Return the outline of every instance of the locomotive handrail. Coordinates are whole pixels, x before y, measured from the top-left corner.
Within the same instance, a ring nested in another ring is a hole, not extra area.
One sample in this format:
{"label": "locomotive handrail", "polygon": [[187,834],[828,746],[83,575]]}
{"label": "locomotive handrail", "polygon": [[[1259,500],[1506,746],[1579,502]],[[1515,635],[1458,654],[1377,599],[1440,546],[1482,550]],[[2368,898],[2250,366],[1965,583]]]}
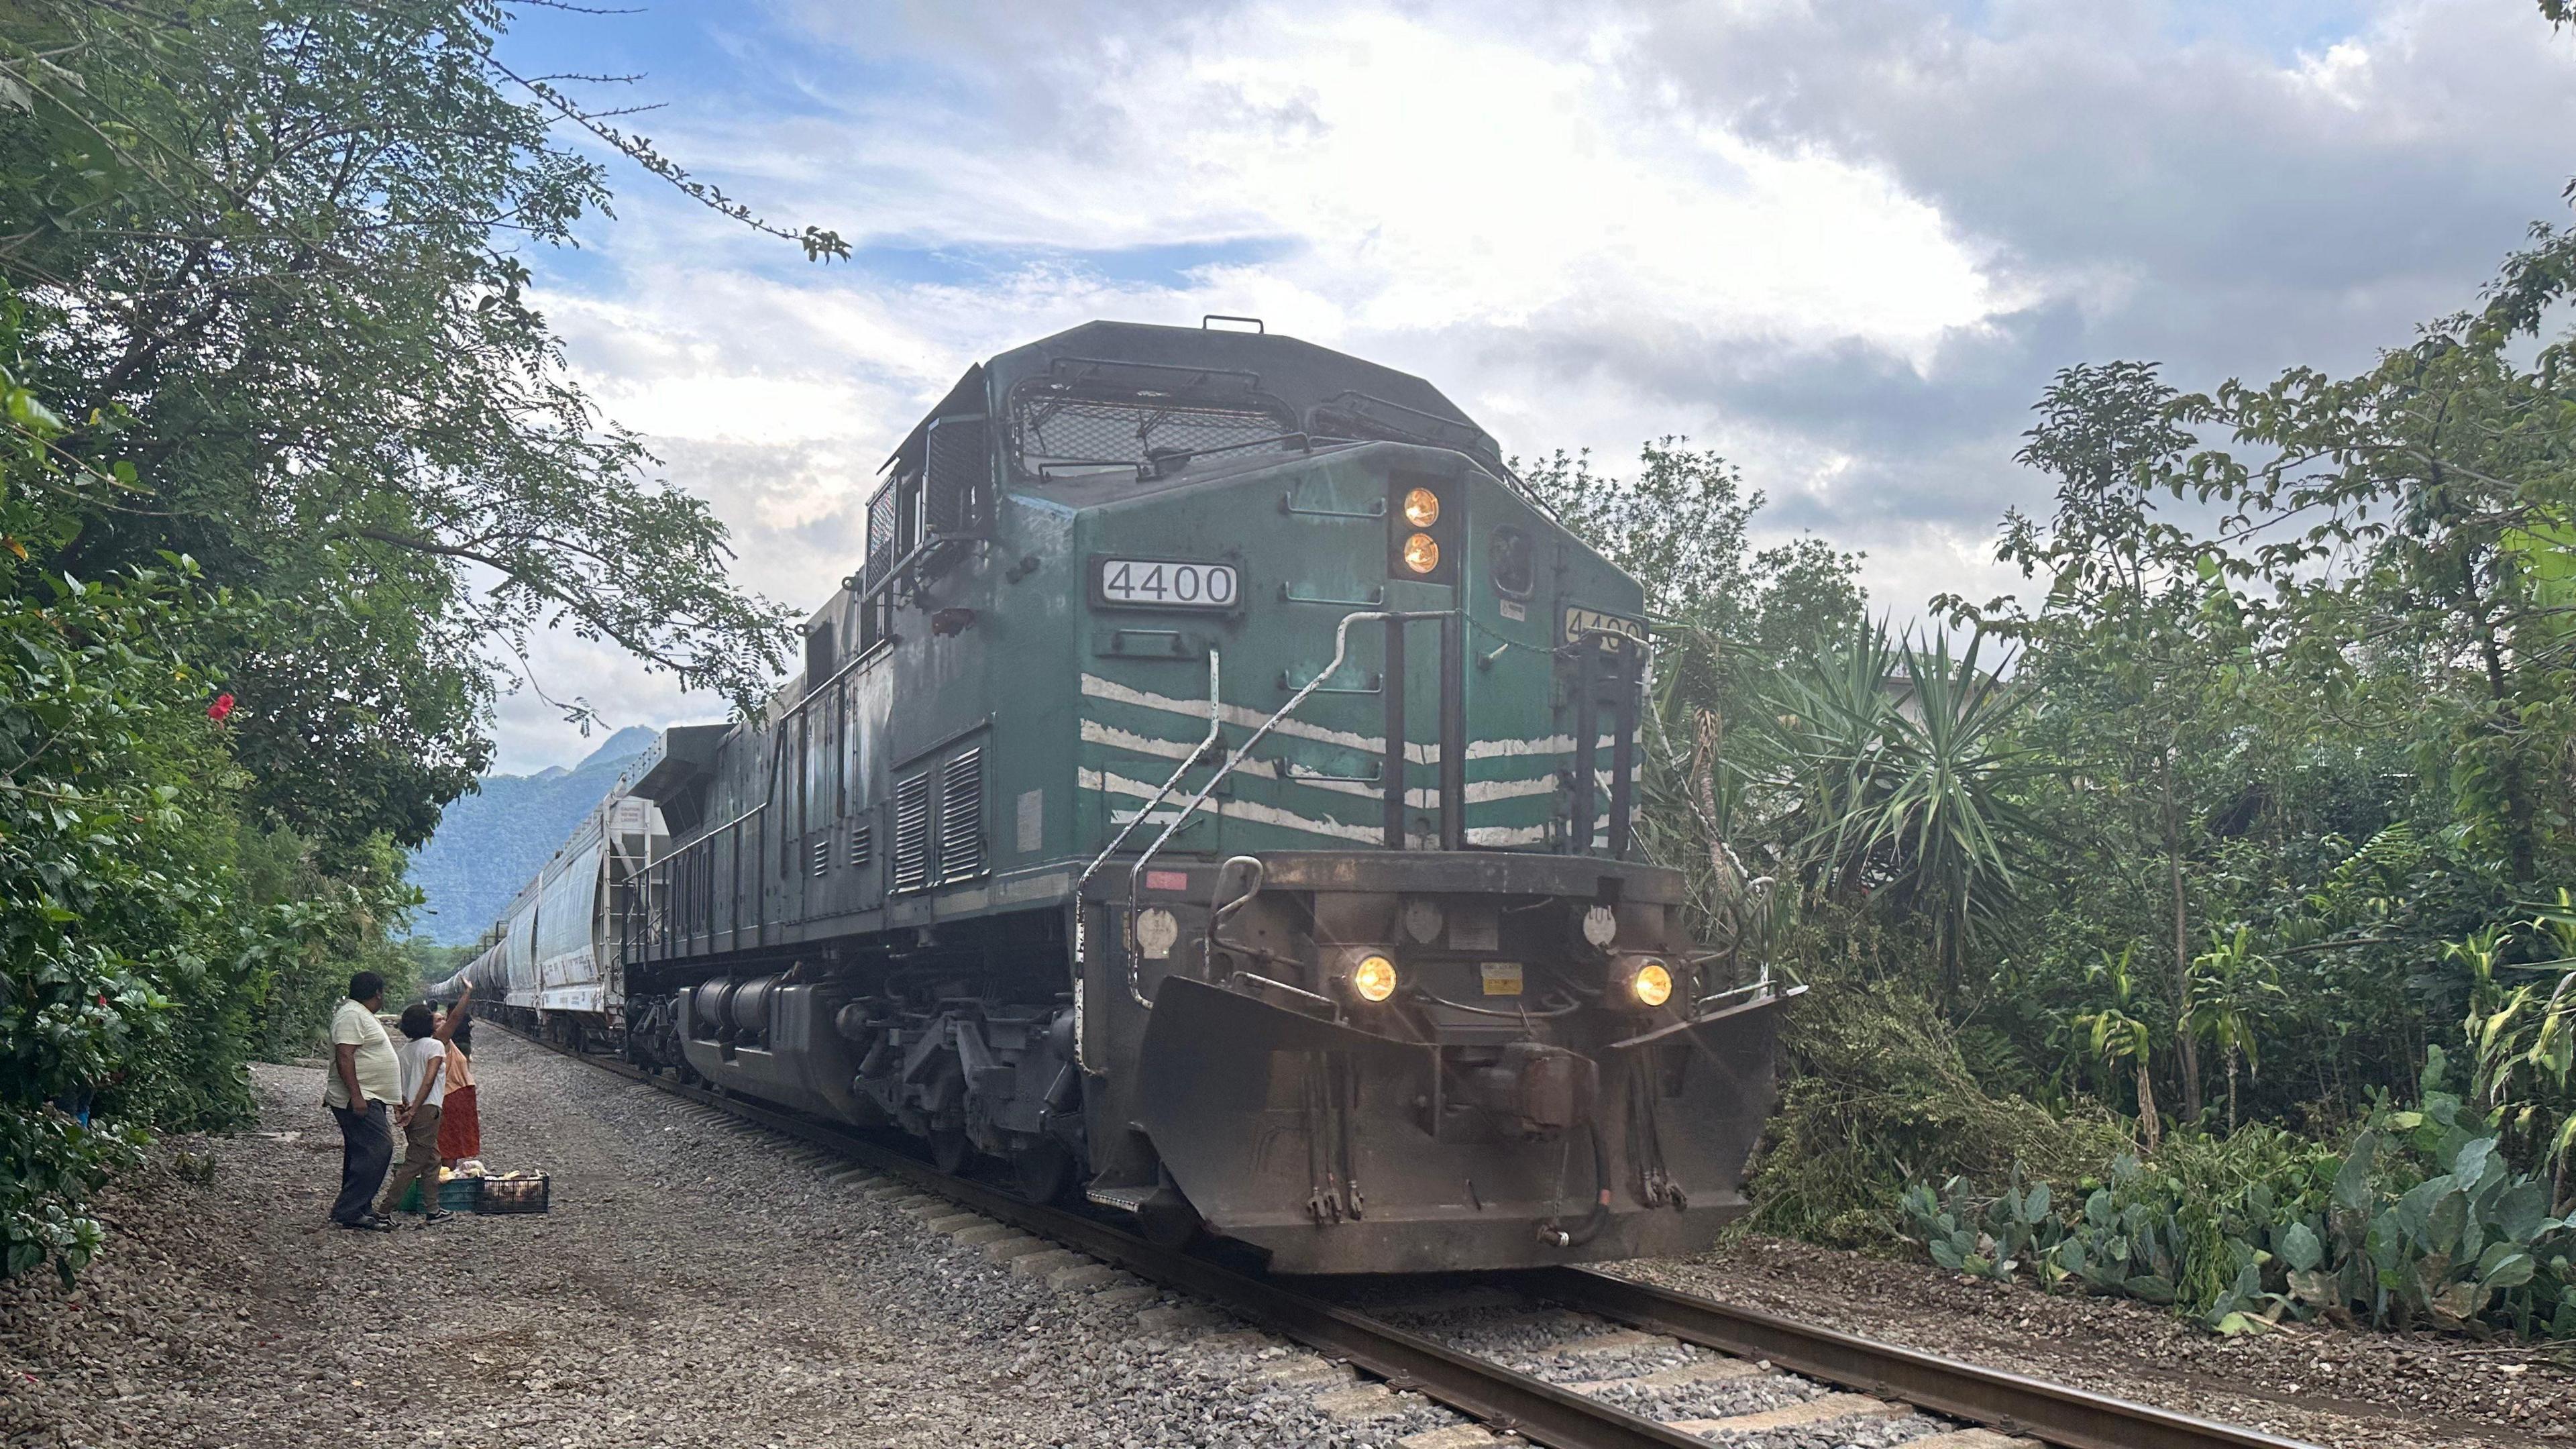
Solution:
{"label": "locomotive handrail", "polygon": [[[1087,917],[1081,895],[1089,880],[1163,800],[1177,787],[1182,776],[1221,743],[1223,714],[1221,695],[1221,652],[1214,647],[1209,648],[1209,705],[1210,727],[1207,737],[1179,764],[1156,794],[1132,816],[1075,881],[1072,893],[1074,905],[1074,958],[1076,990],[1080,993],[1087,964]],[[1082,1056],[1084,1015],[1077,998],[1075,1045],[1077,1067],[1088,1074],[1092,1070]],[[1142,1005],[1151,1008],[1136,986],[1134,962],[1130,961],[1129,988]]]}
{"label": "locomotive handrail", "polygon": [[[1160,851],[1222,782],[1280,722],[1296,710],[1341,668],[1347,654],[1350,626],[1361,621],[1408,621],[1449,617],[1458,611],[1375,611],[1346,614],[1337,624],[1335,652],[1327,666],[1258,727],[1239,749],[1229,752],[1226,760],[1131,867],[1130,898],[1126,914],[1132,922],[1139,907],[1145,865]],[[1130,991],[1150,1011],[1152,1003],[1143,996],[1137,984],[1135,963],[1130,959]],[[1212,696],[1210,743],[1215,741],[1220,731],[1221,713]]]}

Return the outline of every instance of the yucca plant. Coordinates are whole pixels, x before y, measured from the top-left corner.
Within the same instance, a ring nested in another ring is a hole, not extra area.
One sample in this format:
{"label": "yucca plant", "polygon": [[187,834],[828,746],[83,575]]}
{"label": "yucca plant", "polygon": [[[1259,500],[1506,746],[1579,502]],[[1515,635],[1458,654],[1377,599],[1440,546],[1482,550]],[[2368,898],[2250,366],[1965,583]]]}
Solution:
{"label": "yucca plant", "polygon": [[1982,637],[1954,654],[1948,640],[1892,635],[1883,622],[1862,622],[1841,646],[1781,672],[1767,690],[1738,767],[1748,773],[1743,792],[1800,888],[1818,897],[1889,902],[1929,926],[1943,993],[1955,992],[1969,943],[2002,915],[2020,880],[2022,854],[2041,833],[2016,796],[2044,770],[2040,758],[2013,735],[2024,698],[1981,664]]}

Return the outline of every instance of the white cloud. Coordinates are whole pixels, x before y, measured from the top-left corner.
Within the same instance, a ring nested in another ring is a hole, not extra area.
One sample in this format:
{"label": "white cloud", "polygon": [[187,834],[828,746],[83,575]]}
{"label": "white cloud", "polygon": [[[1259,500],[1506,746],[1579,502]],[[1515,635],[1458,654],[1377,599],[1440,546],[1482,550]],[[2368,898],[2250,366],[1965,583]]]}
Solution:
{"label": "white cloud", "polygon": [[[1517,452],[1584,446],[1623,463],[1640,438],[1681,431],[1734,455],[1784,519],[1824,520],[1836,542],[1870,551],[1869,585],[1884,606],[2005,587],[1984,540],[2003,499],[2041,495],[2008,461],[2025,407],[2051,367],[2118,352],[2266,367],[2371,336],[2399,340],[2437,288],[2465,300],[2498,195],[2549,205],[2556,174],[2535,160],[2569,103],[2542,94],[2569,69],[2536,20],[2511,29],[2466,0],[2390,0],[2348,36],[2267,52],[2230,38],[2173,39],[2153,16],[1999,4],[1982,32],[1918,6],[1845,0],[1686,7],[1190,5],[981,10],[958,4],[808,5],[790,42],[731,41],[746,67],[777,76],[798,113],[759,114],[756,88],[712,88],[657,117],[657,140],[779,216],[837,225],[859,245],[952,254],[943,267],[792,269],[766,244],[633,181],[593,268],[544,298],[587,385],[734,528],[747,584],[802,608],[820,600],[856,558],[861,504],[884,452],[970,361],[1095,316],[1184,323],[1218,310],[1426,375]],[[536,663],[550,693],[583,692],[618,724],[715,714],[590,646],[548,640]],[[566,760],[586,749],[525,694],[502,706],[502,769]],[[1178,277],[1095,257],[1159,247],[1220,258]],[[2402,182],[2414,205],[2368,194]]]}

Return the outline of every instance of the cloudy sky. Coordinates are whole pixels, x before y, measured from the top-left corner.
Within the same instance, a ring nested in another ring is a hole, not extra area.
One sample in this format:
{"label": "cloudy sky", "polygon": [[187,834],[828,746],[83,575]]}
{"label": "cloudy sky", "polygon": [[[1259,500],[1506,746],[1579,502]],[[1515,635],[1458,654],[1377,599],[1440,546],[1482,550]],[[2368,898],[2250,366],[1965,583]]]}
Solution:
{"label": "cloudy sky", "polygon": [[[683,162],[780,221],[837,228],[855,259],[821,268],[621,172],[620,211],[577,252],[531,256],[574,365],[611,416],[651,437],[672,482],[708,497],[734,532],[748,586],[808,608],[855,564],[864,496],[891,442],[972,360],[1092,317],[1187,324],[1222,311],[1428,376],[1518,454],[1579,448],[1624,461],[1646,437],[1680,432],[1724,450],[1771,499],[1764,526],[1864,550],[1874,601],[1904,614],[1938,590],[2004,587],[1988,553],[2000,511],[2046,495],[2011,459],[2030,404],[2056,368],[2143,356],[2195,388],[2300,362],[2348,368],[2464,303],[2533,220],[2557,220],[2576,159],[2576,37],[2554,36],[2528,0],[1954,0],[1714,0],[1696,4],[990,3],[986,0],[652,0],[636,15],[527,14],[508,44],[522,68],[644,76],[602,103],[661,102],[636,127]],[[610,727],[721,714],[597,647],[561,639],[537,651],[536,683],[592,703]],[[591,746],[528,690],[502,702],[501,770],[571,761]]]}

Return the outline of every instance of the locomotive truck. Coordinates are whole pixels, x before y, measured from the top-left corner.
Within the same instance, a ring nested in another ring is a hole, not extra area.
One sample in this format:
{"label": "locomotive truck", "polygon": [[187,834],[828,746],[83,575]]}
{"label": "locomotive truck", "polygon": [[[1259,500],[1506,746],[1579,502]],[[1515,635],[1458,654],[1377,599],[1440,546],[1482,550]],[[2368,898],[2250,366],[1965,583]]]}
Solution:
{"label": "locomotive truck", "polygon": [[674,728],[463,973],[533,1027],[619,1043],[631,1059],[790,1108],[912,1135],[944,1169],[1006,1171],[1029,1197],[1087,1196],[1168,1240],[1204,1231],[1260,1249],[1275,1272],[1336,1273],[1498,1268],[1694,1251],[1743,1208],[1744,1163],[1773,1100],[1773,986],[1724,987],[1686,929],[1681,875],[1640,859],[1635,828],[1648,636],[1640,587],[1558,523],[1513,478],[1490,436],[1423,379],[1267,331],[1089,323],[975,365],[895,448],[868,510],[865,561],[803,626],[803,670],[750,721]]}

